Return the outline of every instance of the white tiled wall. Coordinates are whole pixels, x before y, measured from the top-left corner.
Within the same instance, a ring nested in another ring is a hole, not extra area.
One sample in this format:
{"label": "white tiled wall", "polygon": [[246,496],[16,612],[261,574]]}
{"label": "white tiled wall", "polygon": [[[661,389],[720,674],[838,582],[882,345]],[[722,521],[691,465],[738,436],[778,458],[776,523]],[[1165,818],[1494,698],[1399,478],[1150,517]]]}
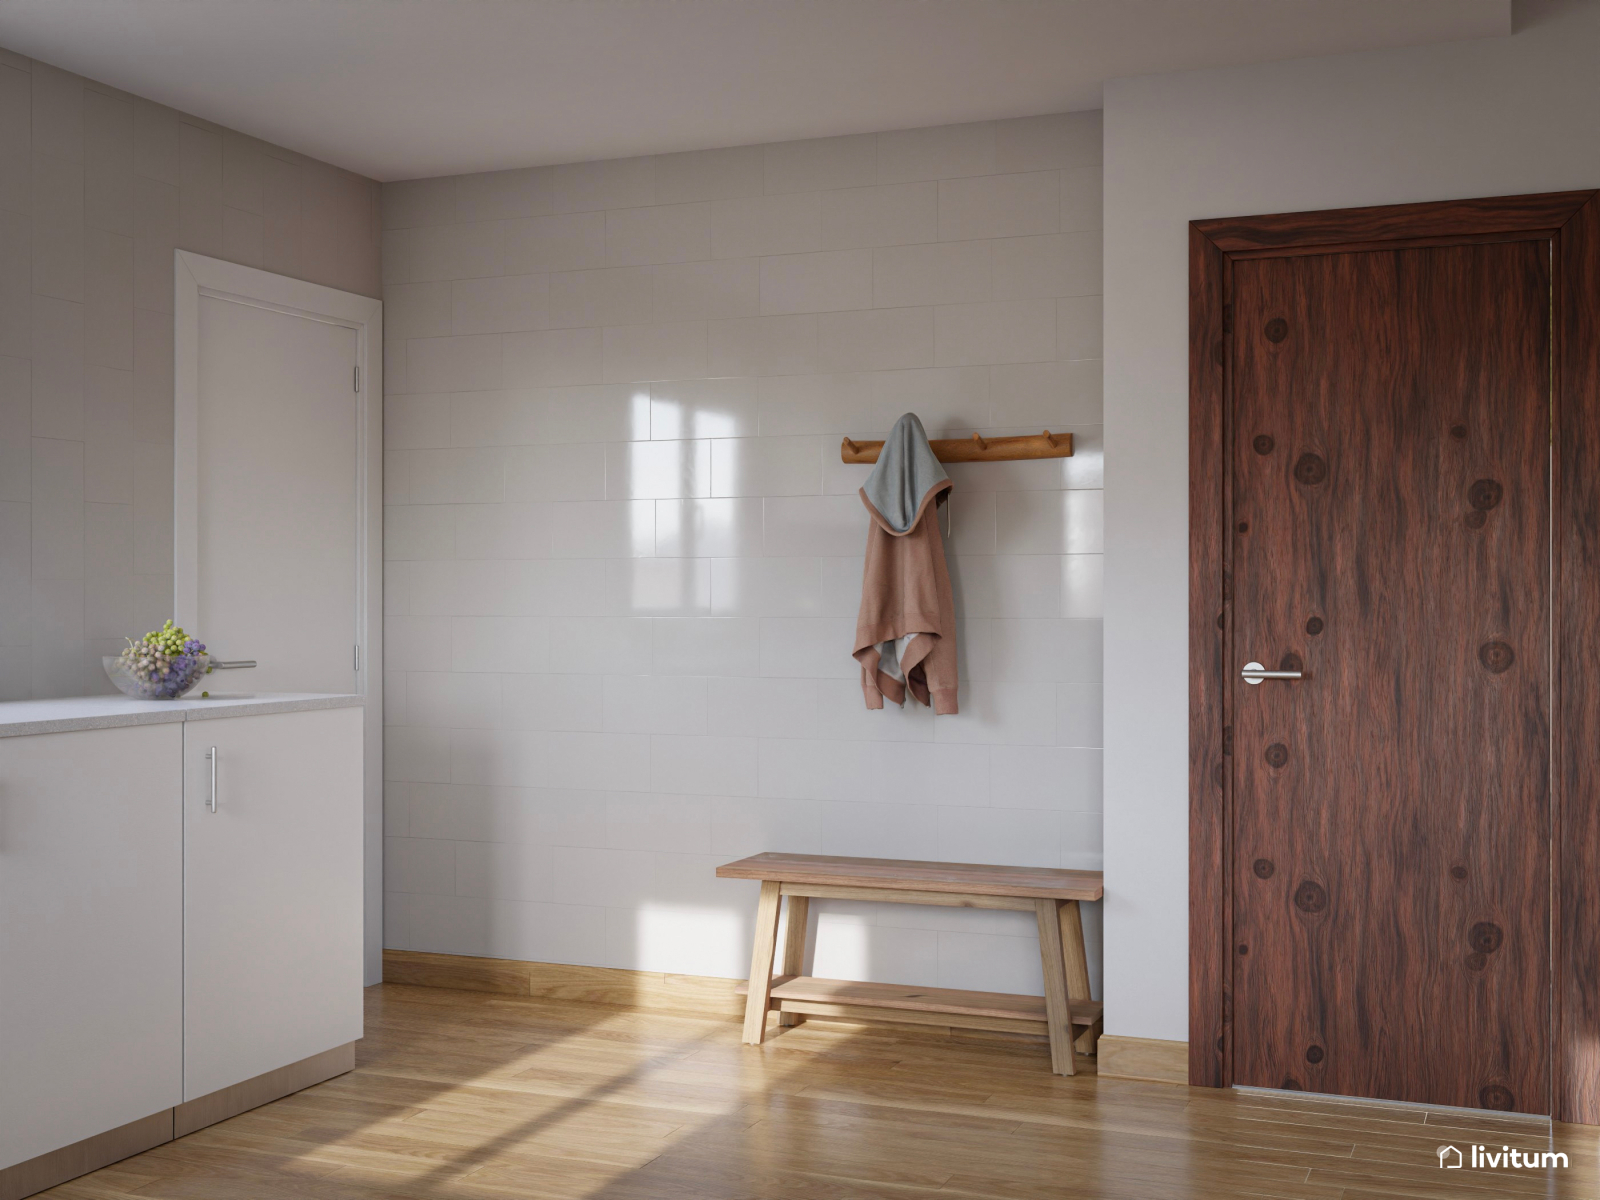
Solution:
{"label": "white tiled wall", "polygon": [[184,248],[367,295],[379,292],[377,185],[371,181],[0,49],[0,700],[109,691],[98,658],[172,615],[173,250]]}
{"label": "white tiled wall", "polygon": [[[753,885],[713,878],[717,863],[763,850],[1094,867],[1101,861],[1100,117],[1084,113],[385,185],[383,252],[387,317],[387,937],[393,947],[734,976],[746,973]],[[926,709],[865,711],[851,650],[867,519],[856,492],[868,469],[839,463],[840,437],[879,437],[909,408],[938,436],[1072,430],[1079,450],[1072,460],[953,466],[950,549],[960,623],[962,714],[935,719]],[[1041,985],[1032,920],[1019,914],[819,904],[816,974],[1039,992]],[[1091,952],[1098,965],[1098,913],[1089,914]]]}

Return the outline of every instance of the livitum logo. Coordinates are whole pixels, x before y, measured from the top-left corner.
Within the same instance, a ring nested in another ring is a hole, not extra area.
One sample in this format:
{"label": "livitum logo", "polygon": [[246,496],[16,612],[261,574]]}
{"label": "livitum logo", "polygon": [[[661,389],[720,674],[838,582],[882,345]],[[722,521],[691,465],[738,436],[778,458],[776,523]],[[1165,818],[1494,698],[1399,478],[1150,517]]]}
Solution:
{"label": "livitum logo", "polygon": [[1436,1151],[1440,1167],[1446,1169],[1461,1169],[1465,1167],[1488,1169],[1545,1169],[1557,1167],[1568,1168],[1568,1156],[1563,1152],[1525,1151],[1503,1146],[1496,1153],[1485,1146],[1476,1144],[1469,1147],[1466,1153],[1452,1145],[1441,1145]]}

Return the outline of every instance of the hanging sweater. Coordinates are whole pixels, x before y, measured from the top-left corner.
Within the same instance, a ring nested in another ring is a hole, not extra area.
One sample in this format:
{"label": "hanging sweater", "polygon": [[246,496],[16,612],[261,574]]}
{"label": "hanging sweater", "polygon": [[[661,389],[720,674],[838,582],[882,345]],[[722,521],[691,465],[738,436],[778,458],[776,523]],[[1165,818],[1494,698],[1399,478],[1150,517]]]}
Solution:
{"label": "hanging sweater", "polygon": [[907,692],[940,715],[957,713],[957,663],[953,595],[935,508],[953,486],[932,451],[919,418],[908,412],[897,421],[860,496],[870,515],[861,601],[853,654],[861,666],[863,691],[868,709],[881,709],[885,698],[902,705]]}

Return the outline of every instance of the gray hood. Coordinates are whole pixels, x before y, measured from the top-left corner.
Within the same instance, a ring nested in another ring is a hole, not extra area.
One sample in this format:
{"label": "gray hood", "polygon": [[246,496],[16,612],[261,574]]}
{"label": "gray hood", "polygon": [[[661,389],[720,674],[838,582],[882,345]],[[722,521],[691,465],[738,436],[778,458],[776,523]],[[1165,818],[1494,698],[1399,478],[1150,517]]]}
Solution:
{"label": "gray hood", "polygon": [[915,526],[928,505],[952,486],[946,472],[932,450],[920,419],[913,413],[906,413],[899,418],[884,444],[876,465],[860,491],[863,501],[886,532],[899,536],[906,534]]}

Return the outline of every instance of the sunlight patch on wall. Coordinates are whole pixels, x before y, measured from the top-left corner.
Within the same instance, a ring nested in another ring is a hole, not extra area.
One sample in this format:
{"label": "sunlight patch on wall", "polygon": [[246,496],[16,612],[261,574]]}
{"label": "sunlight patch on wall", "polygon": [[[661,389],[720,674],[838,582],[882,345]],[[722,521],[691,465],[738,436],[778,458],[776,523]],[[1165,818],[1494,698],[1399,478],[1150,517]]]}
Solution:
{"label": "sunlight patch on wall", "polygon": [[631,963],[620,964],[637,969],[737,978],[747,975],[749,967],[749,940],[748,919],[743,913],[730,910],[645,903],[637,912],[636,937]]}

